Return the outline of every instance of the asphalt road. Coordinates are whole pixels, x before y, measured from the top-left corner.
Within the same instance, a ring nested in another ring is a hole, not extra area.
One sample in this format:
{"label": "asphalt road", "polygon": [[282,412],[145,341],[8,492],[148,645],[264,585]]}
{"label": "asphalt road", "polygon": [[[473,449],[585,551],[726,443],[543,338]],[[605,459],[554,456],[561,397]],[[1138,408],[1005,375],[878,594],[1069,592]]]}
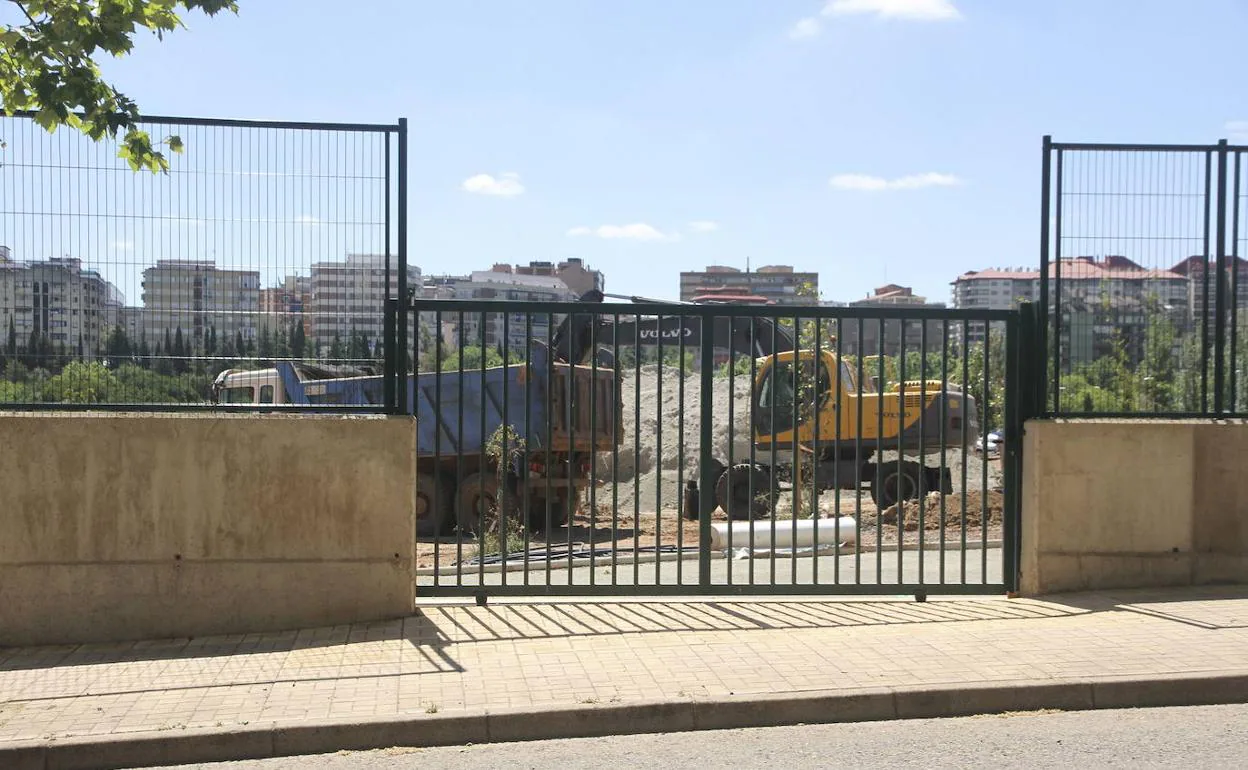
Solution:
{"label": "asphalt road", "polygon": [[1033,768],[1241,768],[1248,765],[1248,705],[1062,713],[1036,713],[968,718],[751,729],[410,750],[396,749],[368,752],[195,766],[207,770],[322,770],[424,768],[479,770],[486,768],[595,768],[611,766],[679,769],[782,766],[787,769],[839,767],[866,768]]}

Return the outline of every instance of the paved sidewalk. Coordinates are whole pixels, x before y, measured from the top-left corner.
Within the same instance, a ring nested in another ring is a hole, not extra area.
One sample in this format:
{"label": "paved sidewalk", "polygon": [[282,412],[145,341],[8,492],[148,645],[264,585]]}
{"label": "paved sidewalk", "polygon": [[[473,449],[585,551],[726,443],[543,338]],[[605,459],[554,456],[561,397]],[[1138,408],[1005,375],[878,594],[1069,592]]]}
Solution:
{"label": "paved sidewalk", "polygon": [[[415,616],[397,621],[282,633],[51,648],[0,649],[0,755],[36,768],[56,765],[43,748],[80,746],[84,752],[153,736],[168,748],[182,735],[200,738],[199,758],[222,759],[275,753],[273,730],[311,725],[319,730],[321,750],[386,742],[385,733],[351,734],[349,726],[402,723],[418,743],[454,742],[453,718],[511,714],[525,719],[505,730],[499,721],[488,737],[576,733],[577,726],[558,714],[575,713],[584,733],[611,732],[584,715],[600,711],[624,732],[643,710],[624,707],[716,703],[762,699],[775,709],[760,721],[781,721],[785,697],[887,694],[894,714],[905,711],[897,692],[997,692],[982,706],[965,703],[958,710],[990,709],[1006,693],[1032,685],[1175,682],[1189,676],[1207,681],[1185,701],[1217,700],[1209,683],[1225,677],[1248,677],[1248,587],[1076,595],[1046,601],[1017,599],[859,600],[562,602],[425,607]],[[212,749],[201,739],[233,733],[268,737]],[[1112,705],[1090,688],[1068,707]],[[1038,706],[1066,705],[1072,694],[1051,689],[1059,703],[1023,699]],[[824,703],[819,712],[795,719],[837,718]],[[165,748],[152,759],[187,759]],[[842,718],[873,718],[864,710]],[[1232,692],[1248,693],[1242,681]]]}

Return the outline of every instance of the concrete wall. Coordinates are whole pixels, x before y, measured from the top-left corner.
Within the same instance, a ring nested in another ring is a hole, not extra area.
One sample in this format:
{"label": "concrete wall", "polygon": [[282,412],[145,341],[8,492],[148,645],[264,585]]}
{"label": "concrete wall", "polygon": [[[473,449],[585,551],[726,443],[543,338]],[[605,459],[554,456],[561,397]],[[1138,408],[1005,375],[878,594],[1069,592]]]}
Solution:
{"label": "concrete wall", "polygon": [[1205,421],[1034,421],[1027,423],[1024,439],[1024,475],[1022,493],[1021,590],[1029,595],[1067,591],[1130,587],[1177,586],[1223,582],[1248,582],[1248,424]]}
{"label": "concrete wall", "polygon": [[279,630],[408,615],[413,603],[415,425],[407,418],[271,415],[8,414],[0,419],[0,645],[69,643]]}

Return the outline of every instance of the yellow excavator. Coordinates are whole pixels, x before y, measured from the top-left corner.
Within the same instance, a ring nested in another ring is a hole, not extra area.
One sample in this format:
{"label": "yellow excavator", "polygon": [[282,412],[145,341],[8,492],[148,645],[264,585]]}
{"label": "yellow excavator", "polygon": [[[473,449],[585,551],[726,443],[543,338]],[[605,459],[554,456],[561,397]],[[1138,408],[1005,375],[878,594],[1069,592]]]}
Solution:
{"label": "yellow excavator", "polygon": [[860,489],[865,483],[879,509],[932,492],[952,493],[950,468],[928,467],[922,461],[927,455],[969,446],[978,436],[978,412],[974,398],[959,387],[936,380],[916,380],[880,386],[863,366],[864,382],[858,382],[855,369],[826,348],[818,350],[781,351],[758,359],[751,397],[753,458],[733,458],[716,469],[715,503],[733,518],[752,518],[769,514],[780,492],[780,481],[793,481],[796,467],[802,469],[801,485],[812,484],[821,489]]}

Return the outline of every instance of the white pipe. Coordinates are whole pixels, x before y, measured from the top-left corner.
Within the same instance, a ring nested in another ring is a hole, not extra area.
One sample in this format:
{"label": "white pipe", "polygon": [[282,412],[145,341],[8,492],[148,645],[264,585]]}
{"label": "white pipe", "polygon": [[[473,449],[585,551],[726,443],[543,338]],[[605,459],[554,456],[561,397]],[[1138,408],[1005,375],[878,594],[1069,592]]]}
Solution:
{"label": "white pipe", "polygon": [[[829,545],[835,542],[854,542],[856,538],[855,519],[847,516],[838,518],[765,521],[715,522],[711,524],[711,550],[721,550],[729,547],[729,530],[733,548],[748,548],[752,545],[756,548],[792,548],[809,547],[815,545],[817,532],[820,545]],[[751,544],[751,530],[754,538]]]}

